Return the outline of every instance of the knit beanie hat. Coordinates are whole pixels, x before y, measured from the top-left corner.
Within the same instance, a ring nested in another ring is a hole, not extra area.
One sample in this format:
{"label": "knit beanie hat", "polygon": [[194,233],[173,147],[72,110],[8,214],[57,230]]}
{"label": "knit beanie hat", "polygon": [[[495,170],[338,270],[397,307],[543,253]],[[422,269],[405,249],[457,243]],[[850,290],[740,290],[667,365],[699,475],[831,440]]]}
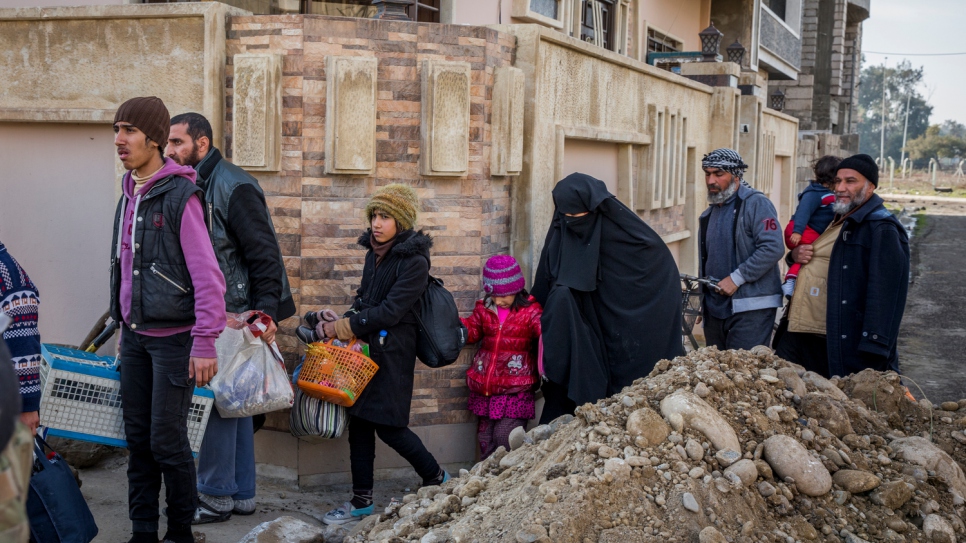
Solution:
{"label": "knit beanie hat", "polygon": [[520,267],[516,259],[509,255],[496,255],[489,258],[484,266],[482,279],[484,292],[492,296],[510,296],[521,292],[525,287],[525,281]]}
{"label": "knit beanie hat", "polygon": [[160,98],[152,97],[139,97],[130,99],[123,103],[117,110],[113,124],[120,122],[127,122],[139,129],[150,139],[159,145],[163,151],[167,143],[170,127],[170,119],[168,110]]}
{"label": "knit beanie hat", "polygon": [[367,204],[365,210],[367,219],[370,223],[376,209],[382,210],[394,218],[400,230],[409,230],[414,228],[417,220],[419,204],[419,199],[414,189],[408,185],[393,183],[378,189]]}
{"label": "knit beanie hat", "polygon": [[877,165],[872,157],[866,154],[856,154],[841,161],[838,166],[837,171],[844,169],[851,169],[858,172],[871,182],[874,186],[878,187],[878,174],[879,170]]}

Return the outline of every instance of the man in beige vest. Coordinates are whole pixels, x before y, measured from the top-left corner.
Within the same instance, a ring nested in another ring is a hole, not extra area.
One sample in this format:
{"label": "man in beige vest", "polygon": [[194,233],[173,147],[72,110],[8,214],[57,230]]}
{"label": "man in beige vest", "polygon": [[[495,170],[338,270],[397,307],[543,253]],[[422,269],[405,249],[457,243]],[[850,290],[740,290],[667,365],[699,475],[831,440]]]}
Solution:
{"label": "man in beige vest", "polygon": [[789,315],[788,333],[782,337],[777,349],[779,356],[788,355],[789,342],[809,337],[813,343],[825,334],[827,360],[811,359],[809,369],[824,375],[846,375],[870,368],[882,371],[890,369],[898,371],[897,337],[908,291],[909,263],[908,236],[898,220],[884,207],[882,198],[874,194],[878,179],[878,169],[871,157],[859,154],[840,162],[835,181],[836,219],[813,244],[798,246],[791,255],[795,262],[806,264],[799,273]]}

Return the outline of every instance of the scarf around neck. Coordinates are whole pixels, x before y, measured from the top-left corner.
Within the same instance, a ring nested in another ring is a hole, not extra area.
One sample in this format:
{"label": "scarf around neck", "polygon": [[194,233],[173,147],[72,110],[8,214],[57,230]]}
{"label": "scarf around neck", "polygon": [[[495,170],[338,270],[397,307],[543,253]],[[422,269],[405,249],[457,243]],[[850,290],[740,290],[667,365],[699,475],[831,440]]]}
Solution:
{"label": "scarf around neck", "polygon": [[370,234],[370,242],[373,252],[376,257],[376,266],[378,267],[387,254],[389,253],[397,238],[398,238],[398,234],[389,240],[383,243],[378,242],[374,236],[375,235]]}

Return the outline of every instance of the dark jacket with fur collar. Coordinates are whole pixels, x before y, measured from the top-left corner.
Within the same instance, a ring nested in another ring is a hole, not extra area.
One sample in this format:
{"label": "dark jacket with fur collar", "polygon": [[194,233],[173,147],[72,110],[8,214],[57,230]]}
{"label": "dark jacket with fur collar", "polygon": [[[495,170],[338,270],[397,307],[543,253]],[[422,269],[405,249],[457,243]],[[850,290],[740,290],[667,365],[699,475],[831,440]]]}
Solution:
{"label": "dark jacket with fur collar", "polygon": [[[432,239],[421,231],[408,230],[400,233],[390,251],[378,266],[370,242],[370,230],[360,237],[357,243],[367,249],[361,285],[348,316],[354,335],[369,344],[371,358],[380,368],[351,409],[350,414],[374,423],[400,427],[408,426],[413,388],[416,357],[417,327],[412,310],[428,285]],[[383,329],[388,333],[380,343],[380,333]]]}

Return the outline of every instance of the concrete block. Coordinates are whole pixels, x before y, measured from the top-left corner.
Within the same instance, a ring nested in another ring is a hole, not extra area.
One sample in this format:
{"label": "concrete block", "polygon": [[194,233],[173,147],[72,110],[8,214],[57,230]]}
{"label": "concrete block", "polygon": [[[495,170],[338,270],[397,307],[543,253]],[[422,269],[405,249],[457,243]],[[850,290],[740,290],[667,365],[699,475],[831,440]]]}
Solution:
{"label": "concrete block", "polygon": [[491,161],[491,175],[500,176],[519,175],[523,165],[523,123],[525,92],[525,75],[521,69],[512,67],[501,67],[496,70],[493,93]]}
{"label": "concrete block", "polygon": [[325,172],[329,174],[344,174],[371,175],[376,167],[376,117],[377,59],[373,57],[351,57],[327,56],[326,61],[327,82],[326,105]]}
{"label": "concrete block", "polygon": [[246,169],[256,171],[276,171],[280,169],[282,134],[282,94],[281,55],[244,53],[233,56],[234,75],[232,163]]}
{"label": "concrete block", "polygon": [[433,60],[424,60],[422,66],[422,144],[420,167],[423,176],[463,176],[467,174],[469,161],[470,97],[470,64],[466,62]]}

